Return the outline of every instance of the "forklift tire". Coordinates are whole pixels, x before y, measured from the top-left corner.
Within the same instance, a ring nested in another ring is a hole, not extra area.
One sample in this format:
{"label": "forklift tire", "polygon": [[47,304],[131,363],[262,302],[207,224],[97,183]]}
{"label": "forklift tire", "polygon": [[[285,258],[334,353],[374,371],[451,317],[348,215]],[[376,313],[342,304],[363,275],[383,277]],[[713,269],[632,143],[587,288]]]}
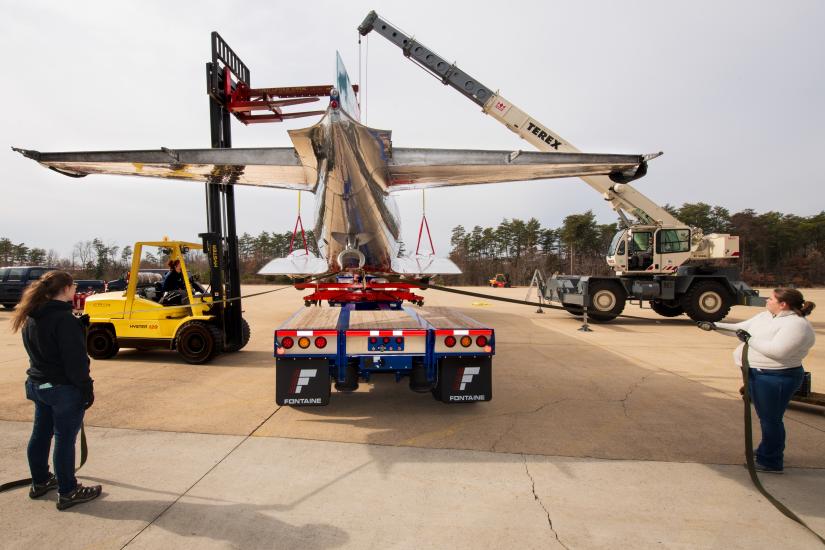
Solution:
{"label": "forklift tire", "polygon": [[590,298],[590,302],[588,310],[588,320],[595,322],[607,322],[613,320],[623,311],[626,301],[626,293],[620,285],[607,281],[596,281],[589,285],[588,291]]}
{"label": "forklift tire", "polygon": [[93,325],[88,329],[86,340],[88,355],[94,359],[99,360],[109,359],[118,353],[119,349],[115,335],[109,327],[101,325]]}
{"label": "forklift tire", "polygon": [[186,362],[193,364],[203,364],[222,351],[222,339],[220,331],[215,327],[201,321],[191,321],[184,324],[178,331],[176,338],[176,349]]}
{"label": "forklift tire", "polygon": [[658,314],[664,317],[676,317],[684,313],[684,309],[681,304],[667,304],[660,301],[654,300],[650,302],[651,309]]}
{"label": "forklift tire", "polygon": [[236,352],[244,348],[248,343],[250,339],[251,335],[251,330],[249,325],[247,321],[242,318],[241,321],[241,340],[240,344],[235,346],[227,347],[226,352]]}
{"label": "forklift tire", "polygon": [[687,315],[696,322],[704,321],[715,322],[724,319],[733,305],[733,299],[728,291],[720,282],[712,280],[697,281],[691,286],[681,299],[682,305]]}

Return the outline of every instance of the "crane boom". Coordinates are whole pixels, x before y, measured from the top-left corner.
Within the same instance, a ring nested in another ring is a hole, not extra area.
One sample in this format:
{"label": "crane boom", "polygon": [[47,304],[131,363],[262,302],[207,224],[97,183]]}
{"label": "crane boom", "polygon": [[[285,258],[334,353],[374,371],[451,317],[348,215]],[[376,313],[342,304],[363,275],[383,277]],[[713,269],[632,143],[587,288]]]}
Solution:
{"label": "crane boom", "polygon": [[[484,113],[491,116],[542,152],[581,152],[575,147],[499,94],[461,70],[456,63],[451,63],[417,41],[378,15],[375,11],[371,11],[358,28],[361,35],[366,35],[373,30],[400,48],[405,55],[428,72],[481,107]],[[647,166],[643,164],[640,172],[633,177],[625,179],[605,176],[589,176],[581,178],[605,198],[629,226],[624,213],[632,215],[642,224],[656,226],[666,225],[681,226],[685,225],[664,209],[626,183],[642,176]],[[647,161],[659,155],[649,155]]]}

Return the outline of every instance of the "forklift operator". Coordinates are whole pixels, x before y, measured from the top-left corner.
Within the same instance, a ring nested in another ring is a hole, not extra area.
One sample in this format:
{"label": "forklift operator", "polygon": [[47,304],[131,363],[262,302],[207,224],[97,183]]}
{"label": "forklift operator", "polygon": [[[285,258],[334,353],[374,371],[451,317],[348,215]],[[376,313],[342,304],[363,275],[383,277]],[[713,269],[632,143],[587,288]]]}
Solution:
{"label": "forklift operator", "polygon": [[162,290],[164,293],[186,289],[182,274],[182,270],[179,259],[168,261],[169,272],[164,277],[162,286]]}

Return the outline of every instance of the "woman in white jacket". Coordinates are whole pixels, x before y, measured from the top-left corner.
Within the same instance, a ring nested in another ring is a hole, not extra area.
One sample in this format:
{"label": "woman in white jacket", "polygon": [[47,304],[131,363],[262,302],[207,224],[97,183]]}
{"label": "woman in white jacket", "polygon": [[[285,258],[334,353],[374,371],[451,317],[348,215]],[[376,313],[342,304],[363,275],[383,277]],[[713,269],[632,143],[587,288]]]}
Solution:
{"label": "woman in white jacket", "polygon": [[811,323],[805,318],[814,308],[816,304],[805,300],[800,292],[794,289],[776,289],[766,303],[767,310],[741,323],[709,323],[699,326],[709,331],[715,328],[733,332],[742,342],[734,352],[734,360],[738,366],[742,367],[742,350],[746,341],[749,345],[748,360],[750,366],[749,391],[761,424],[762,440],[755,453],[757,469],[764,472],[781,473],[783,469],[783,455],[785,444],[784,413],[791,398],[801,386],[804,374],[802,361],[815,342],[815,334]]}

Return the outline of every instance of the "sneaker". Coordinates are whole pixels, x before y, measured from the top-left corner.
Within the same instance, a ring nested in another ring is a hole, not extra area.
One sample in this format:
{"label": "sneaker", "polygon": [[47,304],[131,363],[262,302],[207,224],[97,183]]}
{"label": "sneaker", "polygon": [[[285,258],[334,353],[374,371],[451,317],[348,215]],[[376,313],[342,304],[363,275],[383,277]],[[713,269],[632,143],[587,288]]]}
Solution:
{"label": "sneaker", "polygon": [[783,474],[784,472],[782,468],[771,468],[763,465],[756,461],[754,465],[757,472],[766,473],[779,474]]}
{"label": "sneaker", "polygon": [[32,483],[29,493],[29,497],[32,499],[38,498],[44,495],[51,490],[56,489],[58,485],[57,479],[53,473],[49,473],[49,476],[45,482],[41,484]]}
{"label": "sneaker", "polygon": [[64,510],[78,504],[88,502],[100,496],[102,491],[102,486],[98,485],[86,487],[78,483],[75,489],[70,493],[66,495],[59,495],[56,506],[58,510]]}

